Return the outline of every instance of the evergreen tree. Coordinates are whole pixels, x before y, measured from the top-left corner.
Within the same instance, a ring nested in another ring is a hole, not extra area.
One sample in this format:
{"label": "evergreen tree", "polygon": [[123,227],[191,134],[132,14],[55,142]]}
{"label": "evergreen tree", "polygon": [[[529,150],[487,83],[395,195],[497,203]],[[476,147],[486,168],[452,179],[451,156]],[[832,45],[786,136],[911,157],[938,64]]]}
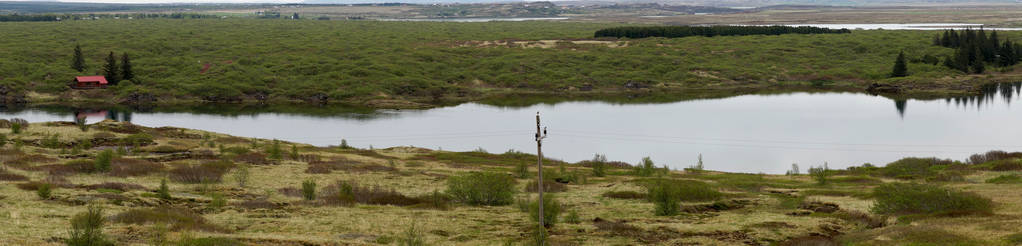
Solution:
{"label": "evergreen tree", "polygon": [[998,52],[998,64],[1004,67],[1011,66],[1016,64],[1018,59],[1015,56],[1015,52],[1014,47],[1010,40],[1006,40],[1000,48]]}
{"label": "evergreen tree", "polygon": [[82,53],[80,46],[76,44],[74,51],[71,65],[72,69],[73,69],[79,72],[83,72],[86,68],[85,62]]}
{"label": "evergreen tree", "polygon": [[951,47],[950,31],[948,31],[946,30],[941,37],[941,46],[946,47]]}
{"label": "evergreen tree", "polygon": [[965,73],[968,73],[970,64],[969,62],[968,53],[965,49],[960,49],[956,50],[954,57],[954,63],[953,61],[954,66],[952,68],[956,69]]}
{"label": "evergreen tree", "polygon": [[971,69],[975,74],[981,74],[985,72],[985,66],[984,62],[980,61],[976,61],[978,62],[973,63]]}
{"label": "evergreen tree", "polygon": [[996,30],[992,31],[985,45],[986,45],[989,50],[990,50],[991,56],[988,61],[993,62],[997,61],[1000,54],[999,50],[1000,50],[1001,47],[999,39]]}
{"label": "evergreen tree", "polygon": [[124,53],[121,58],[121,71],[120,76],[121,74],[121,79],[126,80],[133,80],[134,78],[134,74],[132,68],[131,61],[130,63],[130,58],[127,53]]}
{"label": "evergreen tree", "polygon": [[908,75],[906,62],[905,59],[904,52],[900,52],[896,59],[891,76],[892,77],[904,77]]}
{"label": "evergreen tree", "polygon": [[110,52],[106,59],[106,63],[103,68],[105,77],[110,85],[116,85],[119,80],[118,71],[117,61],[113,52]]}
{"label": "evergreen tree", "polygon": [[952,29],[951,31],[950,29],[950,46],[948,46],[952,48],[956,48],[960,47],[960,41],[961,39],[956,31]]}

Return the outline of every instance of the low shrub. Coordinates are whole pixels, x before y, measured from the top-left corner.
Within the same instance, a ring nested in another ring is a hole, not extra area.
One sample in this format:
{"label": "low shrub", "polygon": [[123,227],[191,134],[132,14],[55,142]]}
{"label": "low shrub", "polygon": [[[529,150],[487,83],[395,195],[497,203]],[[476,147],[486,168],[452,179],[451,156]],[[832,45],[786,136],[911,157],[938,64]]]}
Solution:
{"label": "low shrub", "polygon": [[568,212],[568,214],[564,216],[564,222],[572,224],[577,224],[581,223],[581,219],[577,211],[578,210],[573,209]]}
{"label": "low shrub", "polygon": [[[562,206],[553,194],[544,194],[542,206],[543,206],[543,226],[549,228],[554,226],[558,221],[558,219],[562,211]],[[536,199],[529,202],[529,212],[531,220],[538,222],[539,218],[539,207],[540,205],[538,199]]]}
{"label": "low shrub", "polygon": [[947,215],[983,214],[991,214],[993,209],[993,202],[989,199],[974,193],[955,190],[933,185],[910,183],[892,183],[882,185],[875,188],[873,194],[875,200],[871,209],[878,214],[924,214]]}
{"label": "low shrub", "polygon": [[247,163],[255,165],[259,165],[270,164],[265,154],[260,153],[256,152],[251,152],[249,153],[239,154],[234,157],[234,161]]}
{"label": "low shrub", "polygon": [[818,167],[810,167],[808,170],[808,174],[815,180],[818,185],[826,185],[828,181],[828,178],[831,174],[826,165]]}
{"label": "low shrub", "polygon": [[106,220],[104,217],[102,208],[97,206],[90,206],[86,212],[80,213],[73,216],[70,222],[71,226],[69,233],[69,238],[64,241],[69,246],[98,246],[115,245],[108,241],[102,231]]}
{"label": "low shrub", "polygon": [[105,189],[122,191],[141,190],[146,190],[147,188],[143,186],[136,184],[123,183],[115,182],[105,182],[100,184],[88,185],[83,185],[79,187],[91,190]]}
{"label": "low shrub", "polygon": [[679,187],[672,184],[666,181],[658,181],[647,187],[649,200],[655,204],[654,214],[658,216],[672,216],[678,214],[680,210],[680,197],[678,189]]}
{"label": "low shrub", "polygon": [[979,164],[988,162],[995,161],[1010,159],[1015,159],[1022,158],[1022,152],[1007,152],[998,150],[994,150],[981,154],[975,154],[969,157],[968,162],[970,164]]}
{"label": "low shrub", "polygon": [[447,193],[451,195],[453,199],[470,205],[491,205],[496,206],[503,205],[507,205],[513,202],[513,197],[515,193],[515,186],[516,182],[514,178],[508,175],[502,173],[484,172],[473,172],[471,173],[449,177]]}
{"label": "low shrub", "polygon": [[[567,190],[567,186],[563,183],[557,182],[552,178],[546,178],[545,176],[543,184],[543,192],[563,192]],[[525,190],[527,192],[534,193],[538,191],[538,183],[536,180],[532,180],[526,185]]]}
{"label": "low shrub", "polygon": [[311,201],[316,199],[316,185],[315,181],[311,180],[307,180],[302,183],[302,195],[305,200]]}
{"label": "low shrub", "polygon": [[430,206],[441,208],[446,208],[449,199],[438,192],[418,198],[409,197],[402,194],[393,189],[389,189],[379,186],[361,186],[354,182],[340,181],[335,184],[324,188],[320,195],[328,204],[349,205],[355,203],[377,205],[389,205],[402,206],[421,205],[425,207]]}
{"label": "low shrub", "polygon": [[36,193],[39,198],[45,200],[51,198],[52,191],[51,187],[52,185],[47,183],[43,183],[37,188]]}
{"label": "low shrub", "polygon": [[1022,176],[1020,176],[1016,174],[1011,174],[1007,175],[1002,175],[994,178],[988,179],[985,181],[986,183],[1003,184],[1013,184],[1022,183]]}
{"label": "low shrub", "polygon": [[633,191],[609,191],[602,194],[603,197],[613,198],[620,199],[640,199],[644,200],[647,199],[647,194],[641,192]]}
{"label": "low shrub", "polygon": [[529,170],[529,164],[524,162],[520,162],[520,163],[516,165],[516,167],[514,171],[515,177],[519,179],[526,179],[531,177],[531,174]]}
{"label": "low shrub", "polygon": [[398,245],[403,246],[420,246],[427,245],[421,231],[416,227],[413,222],[400,236],[398,239]]}
{"label": "low shrub", "polygon": [[[142,146],[151,145],[155,143],[152,136],[148,134],[144,133],[136,133],[124,137],[120,139],[121,144],[127,146]],[[127,132],[121,132],[124,133],[129,133]],[[117,130],[113,132],[118,132]],[[133,126],[135,125],[130,125]]]}
{"label": "low shrub", "polygon": [[170,225],[170,229],[175,231],[188,230],[197,230],[211,232],[221,232],[225,233],[230,231],[224,228],[208,223],[206,219],[186,208],[166,207],[158,207],[156,208],[137,208],[126,211],[112,217],[111,220],[118,223],[143,225],[147,224],[162,223]]}
{"label": "low shrub", "polygon": [[157,196],[158,198],[167,200],[172,198],[170,194],[166,179],[162,179],[161,182],[160,186],[157,192]]}
{"label": "low shrub", "polygon": [[1009,160],[999,160],[989,163],[990,170],[995,171],[1011,171],[1022,170],[1022,163],[1014,159]]}
{"label": "low shrub", "polygon": [[98,172],[106,172],[111,170],[111,164],[115,154],[111,149],[107,149],[100,152],[96,157],[94,165],[95,165],[94,169]]}
{"label": "low shrub", "polygon": [[182,164],[170,170],[170,177],[172,181],[188,184],[219,183],[227,172],[228,171],[214,166],[210,166],[186,164]]}
{"label": "low shrub", "polygon": [[162,172],[164,169],[164,164],[156,163],[150,161],[138,159],[124,158],[113,158],[109,175],[117,177],[145,176],[154,173]]}
{"label": "low shrub", "polygon": [[633,175],[645,177],[649,177],[656,173],[657,169],[650,157],[644,157],[633,169]]}
{"label": "low shrub", "polygon": [[[692,202],[709,201],[713,201],[721,198],[725,195],[708,184],[700,181],[690,180],[678,180],[658,179],[646,184],[647,192],[651,187],[658,186],[665,186],[670,191],[677,193],[677,197],[682,201]],[[652,194],[648,193],[650,196],[647,198],[652,198]]]}
{"label": "low shrub", "polygon": [[888,164],[880,170],[881,175],[888,177],[903,179],[911,179],[927,177],[935,173],[931,166],[949,165],[953,163],[951,160],[932,158],[924,158],[908,157]]}

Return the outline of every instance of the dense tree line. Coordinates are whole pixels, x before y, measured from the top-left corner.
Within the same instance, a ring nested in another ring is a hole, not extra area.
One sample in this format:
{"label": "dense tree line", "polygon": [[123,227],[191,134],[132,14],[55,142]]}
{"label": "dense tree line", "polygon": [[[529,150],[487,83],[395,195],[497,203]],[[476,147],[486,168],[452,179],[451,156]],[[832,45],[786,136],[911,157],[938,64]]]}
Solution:
{"label": "dense tree line", "polygon": [[835,29],[805,26],[801,26],[795,27],[774,25],[776,26],[646,26],[618,27],[602,29],[595,32],[594,37],[617,37],[638,38],[657,37],[676,38],[694,36],[703,36],[707,37],[720,36],[772,35],[791,34],[833,34],[850,33],[851,31],[847,29]]}
{"label": "dense tree line", "polygon": [[944,57],[944,65],[950,68],[969,73],[983,73],[985,70],[986,63],[991,63],[1001,67],[1011,66],[1017,64],[1022,56],[1022,46],[1014,43],[1007,39],[1001,42],[996,31],[992,31],[988,36],[983,29],[977,30],[968,29],[960,31],[947,30],[942,34],[934,37],[932,44],[955,49],[953,56]]}

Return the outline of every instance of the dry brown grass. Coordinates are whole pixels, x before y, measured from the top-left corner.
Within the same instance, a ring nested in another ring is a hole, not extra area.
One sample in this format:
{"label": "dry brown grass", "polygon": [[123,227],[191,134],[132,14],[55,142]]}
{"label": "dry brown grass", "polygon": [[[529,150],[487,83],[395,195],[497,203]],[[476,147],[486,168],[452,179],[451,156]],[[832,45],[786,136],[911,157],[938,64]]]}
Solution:
{"label": "dry brown grass", "polygon": [[156,163],[150,161],[138,159],[124,158],[116,158],[112,160],[110,173],[108,175],[119,177],[144,176],[164,171],[164,164]]}

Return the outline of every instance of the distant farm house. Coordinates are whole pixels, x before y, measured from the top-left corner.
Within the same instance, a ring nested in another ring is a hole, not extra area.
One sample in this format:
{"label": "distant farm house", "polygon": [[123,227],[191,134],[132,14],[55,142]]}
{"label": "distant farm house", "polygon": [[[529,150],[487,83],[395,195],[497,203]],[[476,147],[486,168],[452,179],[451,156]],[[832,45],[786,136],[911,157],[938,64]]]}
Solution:
{"label": "distant farm house", "polygon": [[108,84],[108,82],[104,76],[77,76],[72,84],[72,88],[79,89],[105,88]]}

